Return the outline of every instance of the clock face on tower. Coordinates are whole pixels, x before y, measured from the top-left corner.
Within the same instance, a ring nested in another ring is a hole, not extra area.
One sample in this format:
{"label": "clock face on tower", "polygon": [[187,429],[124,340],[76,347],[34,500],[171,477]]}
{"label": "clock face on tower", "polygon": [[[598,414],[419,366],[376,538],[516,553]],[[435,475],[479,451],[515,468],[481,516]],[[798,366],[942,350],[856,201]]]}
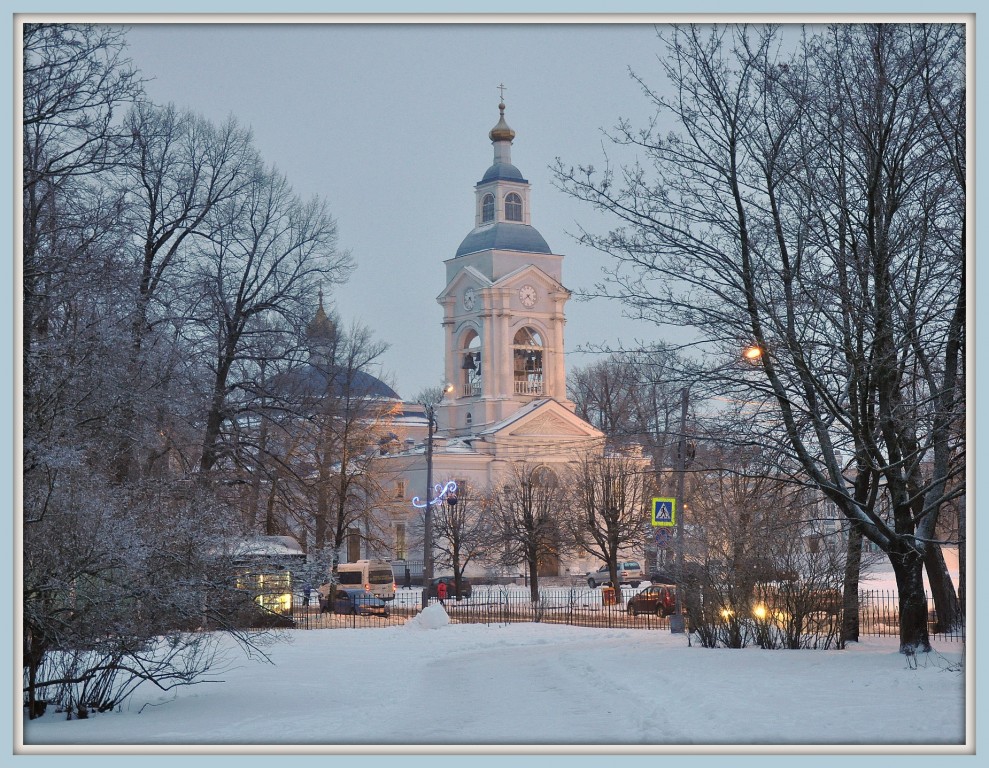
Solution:
{"label": "clock face on tower", "polygon": [[536,289],[532,286],[527,284],[522,286],[519,290],[519,298],[524,307],[530,308],[535,305],[537,296]]}
{"label": "clock face on tower", "polygon": [[475,292],[473,288],[468,288],[464,291],[462,303],[465,309],[470,310],[474,307],[475,301]]}

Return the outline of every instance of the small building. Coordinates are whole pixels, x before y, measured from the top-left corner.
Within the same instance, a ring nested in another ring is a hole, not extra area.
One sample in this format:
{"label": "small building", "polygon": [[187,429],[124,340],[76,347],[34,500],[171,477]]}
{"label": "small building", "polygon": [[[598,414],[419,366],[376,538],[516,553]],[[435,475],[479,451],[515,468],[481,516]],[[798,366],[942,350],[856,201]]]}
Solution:
{"label": "small building", "polygon": [[235,587],[250,593],[255,603],[266,611],[281,615],[291,615],[293,607],[294,574],[302,571],[306,563],[306,554],[297,540],[289,536],[257,536],[233,542],[230,554],[235,570]]}

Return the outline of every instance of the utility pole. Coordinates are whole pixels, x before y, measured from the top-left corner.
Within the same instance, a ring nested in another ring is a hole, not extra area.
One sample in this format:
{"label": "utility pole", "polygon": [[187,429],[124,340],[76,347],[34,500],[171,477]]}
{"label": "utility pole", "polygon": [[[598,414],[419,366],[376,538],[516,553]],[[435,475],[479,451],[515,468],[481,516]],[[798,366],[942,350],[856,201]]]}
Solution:
{"label": "utility pole", "polygon": [[428,429],[426,447],[426,491],[424,497],[426,504],[424,514],[424,539],[422,607],[426,608],[428,604],[430,586],[433,575],[433,569],[432,552],[433,548],[432,535],[432,510],[431,495],[433,491],[432,472],[433,437],[435,421],[434,405],[428,403],[425,407],[428,423]]}
{"label": "utility pole", "polygon": [[676,529],[676,559],[675,563],[676,585],[675,613],[670,617],[670,628],[672,633],[681,633],[685,631],[684,620],[682,611],[684,602],[683,596],[684,548],[684,494],[686,463],[686,424],[689,394],[689,386],[684,386],[681,391],[681,412],[680,431],[678,445],[676,502],[677,508],[675,525]]}

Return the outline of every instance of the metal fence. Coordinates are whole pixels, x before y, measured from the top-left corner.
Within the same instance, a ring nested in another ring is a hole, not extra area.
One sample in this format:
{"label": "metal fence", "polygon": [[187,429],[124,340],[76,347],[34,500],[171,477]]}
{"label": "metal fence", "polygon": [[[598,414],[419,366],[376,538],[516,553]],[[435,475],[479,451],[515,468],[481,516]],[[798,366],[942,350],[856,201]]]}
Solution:
{"label": "metal fence", "polygon": [[[876,636],[899,636],[899,601],[896,591],[861,591],[859,600],[860,634]],[[965,641],[965,630],[964,625],[944,628],[939,624],[933,601],[929,595],[925,594],[929,608],[928,613],[928,629],[932,639],[959,641]]]}
{"label": "metal fence", "polygon": [[[637,590],[625,589],[620,599],[608,605],[605,590],[583,587],[539,589],[539,602],[532,602],[527,588],[508,586],[474,586],[471,595],[460,600],[449,598],[442,603],[451,623],[499,625],[533,622],[604,628],[670,630],[669,618],[652,613],[630,614],[624,606]],[[297,600],[292,616],[296,629],[384,627],[404,624],[422,612],[422,589],[406,589],[397,590],[395,599],[388,602],[387,616],[343,614],[321,611],[319,604],[304,606]],[[895,592],[863,591],[860,595],[860,636],[898,636],[898,600]],[[964,627],[944,631],[938,625],[935,613],[930,610],[929,629],[932,639],[965,641]]]}

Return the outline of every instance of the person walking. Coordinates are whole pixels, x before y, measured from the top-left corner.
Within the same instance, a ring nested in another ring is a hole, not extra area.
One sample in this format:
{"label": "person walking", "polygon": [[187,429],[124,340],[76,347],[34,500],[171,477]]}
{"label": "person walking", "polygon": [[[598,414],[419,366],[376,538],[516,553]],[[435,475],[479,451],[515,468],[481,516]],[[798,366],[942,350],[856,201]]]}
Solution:
{"label": "person walking", "polygon": [[447,596],[448,591],[446,582],[441,580],[437,585],[437,596],[441,604],[445,605],[445,600]]}

